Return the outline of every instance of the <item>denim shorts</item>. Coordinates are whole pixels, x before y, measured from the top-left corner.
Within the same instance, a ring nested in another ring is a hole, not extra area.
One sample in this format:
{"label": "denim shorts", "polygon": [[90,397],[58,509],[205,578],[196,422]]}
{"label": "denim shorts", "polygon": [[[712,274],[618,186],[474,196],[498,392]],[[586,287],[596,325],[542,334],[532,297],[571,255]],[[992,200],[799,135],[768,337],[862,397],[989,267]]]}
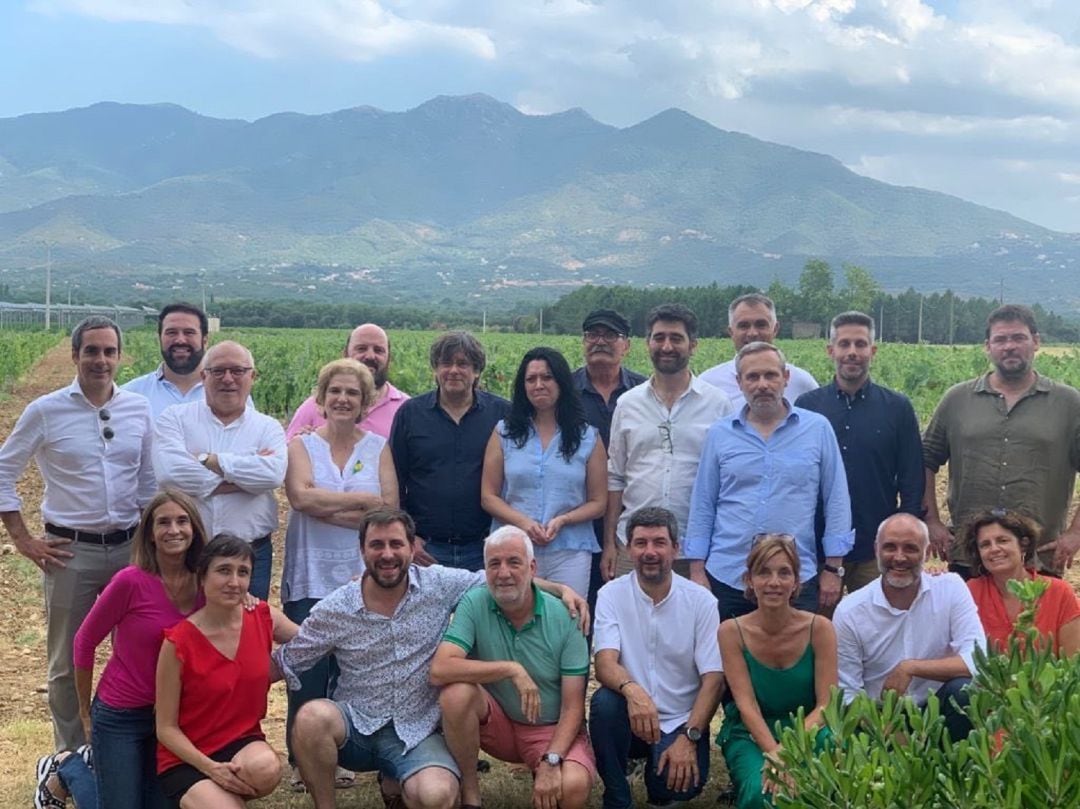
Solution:
{"label": "denim shorts", "polygon": [[402,783],[421,770],[430,767],[440,767],[449,771],[460,779],[460,770],[446,746],[442,734],[435,731],[406,753],[405,746],[398,736],[391,721],[370,735],[361,734],[354,726],[347,713],[340,704],[334,703],[341,712],[346,728],[346,737],[338,752],[338,765],[355,772],[377,771]]}

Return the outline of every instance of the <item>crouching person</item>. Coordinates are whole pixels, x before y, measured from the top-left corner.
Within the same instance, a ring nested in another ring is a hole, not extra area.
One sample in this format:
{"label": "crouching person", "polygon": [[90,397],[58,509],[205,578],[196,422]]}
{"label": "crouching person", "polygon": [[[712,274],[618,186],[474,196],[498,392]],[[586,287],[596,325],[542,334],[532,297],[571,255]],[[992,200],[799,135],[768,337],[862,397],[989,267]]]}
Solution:
{"label": "crouching person", "polygon": [[536,565],[531,541],[520,529],[506,525],[485,540],[484,553],[487,587],[474,589],[463,597],[432,661],[430,673],[432,683],[443,687],[440,700],[446,744],[461,769],[461,809],[481,806],[476,761],[480,749],[503,761],[526,764],[534,774],[533,805],[541,809],[574,809],[585,805],[597,774],[593,754],[584,729],[584,706],[589,663],[586,640],[574,619],[552,598],[533,584]]}
{"label": "crouching person", "polygon": [[678,525],[675,515],[664,508],[648,507],[633,512],[627,526],[627,548],[634,570],[605,584],[598,593],[594,640],[596,676],[601,686],[592,696],[590,718],[593,744],[604,785],[603,809],[630,809],[634,804],[626,773],[629,758],[646,758],[644,780],[650,805],[667,806],[698,796],[709,775],[709,727],[725,684],[717,638],[719,623],[717,600],[709,590],[671,571],[679,556]]}

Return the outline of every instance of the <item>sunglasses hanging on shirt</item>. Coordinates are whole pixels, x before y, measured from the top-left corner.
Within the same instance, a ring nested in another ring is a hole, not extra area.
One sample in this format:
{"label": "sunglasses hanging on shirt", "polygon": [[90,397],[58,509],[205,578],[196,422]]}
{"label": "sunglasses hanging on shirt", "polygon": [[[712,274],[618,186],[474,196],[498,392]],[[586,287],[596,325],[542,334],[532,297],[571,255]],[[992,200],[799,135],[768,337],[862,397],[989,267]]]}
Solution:
{"label": "sunglasses hanging on shirt", "polygon": [[103,408],[98,411],[99,418],[105,425],[102,431],[103,439],[110,440],[115,436],[115,432],[108,423],[111,418],[110,412],[107,409]]}

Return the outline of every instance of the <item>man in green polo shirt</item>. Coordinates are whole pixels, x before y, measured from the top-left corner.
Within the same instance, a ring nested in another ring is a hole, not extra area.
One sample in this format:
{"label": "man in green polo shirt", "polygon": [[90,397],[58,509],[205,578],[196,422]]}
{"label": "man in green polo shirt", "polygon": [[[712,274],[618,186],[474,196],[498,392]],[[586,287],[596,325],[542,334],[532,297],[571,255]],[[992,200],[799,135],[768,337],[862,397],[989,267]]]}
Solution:
{"label": "man in green polo shirt", "polygon": [[586,640],[575,622],[559,604],[532,584],[536,568],[532,543],[521,529],[505,525],[485,540],[484,553],[487,587],[472,589],[462,598],[431,663],[430,680],[443,688],[440,698],[445,742],[462,770],[461,809],[481,806],[476,762],[480,748],[500,760],[526,764],[534,774],[533,805],[545,809],[584,807],[596,777],[595,759],[584,729],[585,696],[589,662]]}

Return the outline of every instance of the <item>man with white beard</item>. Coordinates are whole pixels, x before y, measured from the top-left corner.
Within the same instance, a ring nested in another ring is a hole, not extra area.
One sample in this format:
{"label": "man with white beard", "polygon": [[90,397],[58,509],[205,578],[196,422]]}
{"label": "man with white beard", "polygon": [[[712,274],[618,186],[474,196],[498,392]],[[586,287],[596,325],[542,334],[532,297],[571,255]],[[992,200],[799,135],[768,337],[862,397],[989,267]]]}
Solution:
{"label": "man with white beard", "polygon": [[952,740],[964,738],[972,727],[962,710],[968,704],[967,687],[975,670],[973,653],[976,645],[986,646],[986,639],[974,601],[966,584],[957,574],[930,575],[923,570],[929,544],[927,524],[912,515],[900,513],[883,520],[878,530],[874,548],[882,576],[839,602],[834,618],[838,647],[839,682],[848,703],[861,691],[878,700],[887,689],[913,698],[918,704],[925,704],[931,691],[935,691]]}

